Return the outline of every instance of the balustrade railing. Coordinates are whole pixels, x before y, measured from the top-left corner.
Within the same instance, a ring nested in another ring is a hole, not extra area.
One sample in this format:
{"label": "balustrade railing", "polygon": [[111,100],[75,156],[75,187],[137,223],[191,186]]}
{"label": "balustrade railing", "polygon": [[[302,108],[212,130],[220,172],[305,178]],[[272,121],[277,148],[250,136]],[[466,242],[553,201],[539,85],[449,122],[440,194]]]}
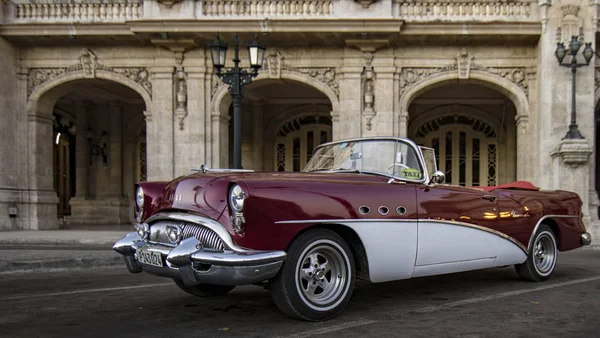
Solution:
{"label": "balustrade railing", "polygon": [[216,17],[230,16],[239,17],[261,17],[268,16],[272,17],[283,16],[327,16],[333,14],[333,0],[209,0],[203,2],[203,14],[207,16]]}
{"label": "balustrade railing", "polygon": [[[163,11],[169,11],[169,18],[195,19],[244,18],[352,18],[357,16],[367,19],[370,8],[364,8],[354,1],[348,0],[198,0],[194,2],[180,2],[169,9],[155,1],[133,0],[112,0],[44,1],[14,0],[9,3],[12,9],[5,12],[7,23],[98,22],[123,22],[133,20],[161,20]],[[536,0],[393,0],[389,8],[389,16],[410,21],[476,21],[480,20],[523,21],[538,21],[539,9]],[[375,13],[373,18],[379,18],[382,12],[380,7]],[[375,2],[370,6],[375,6],[384,4]]]}
{"label": "balustrade railing", "polygon": [[32,21],[83,21],[87,22],[102,21],[122,21],[140,18],[142,14],[142,6],[140,2],[105,2],[96,1],[98,2],[74,3],[17,3],[15,6],[15,16],[17,20]]}
{"label": "balustrade railing", "polygon": [[473,20],[482,19],[496,19],[500,18],[509,19],[523,19],[530,18],[534,10],[531,5],[537,6],[537,1],[525,0],[502,1],[494,0],[478,0],[470,1],[466,0],[418,1],[411,1],[397,0],[395,4],[398,8],[398,13],[399,17],[409,19],[424,20],[431,19],[436,20],[443,19]]}

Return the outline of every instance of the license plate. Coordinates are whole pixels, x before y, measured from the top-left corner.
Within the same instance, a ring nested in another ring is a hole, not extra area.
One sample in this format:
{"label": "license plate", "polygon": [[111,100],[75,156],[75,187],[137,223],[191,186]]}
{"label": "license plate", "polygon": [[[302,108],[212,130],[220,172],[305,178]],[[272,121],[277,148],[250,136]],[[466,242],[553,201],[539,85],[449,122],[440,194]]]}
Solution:
{"label": "license plate", "polygon": [[146,264],[159,267],[163,267],[162,261],[161,254],[156,252],[150,251],[141,250],[137,250],[137,258],[140,263]]}

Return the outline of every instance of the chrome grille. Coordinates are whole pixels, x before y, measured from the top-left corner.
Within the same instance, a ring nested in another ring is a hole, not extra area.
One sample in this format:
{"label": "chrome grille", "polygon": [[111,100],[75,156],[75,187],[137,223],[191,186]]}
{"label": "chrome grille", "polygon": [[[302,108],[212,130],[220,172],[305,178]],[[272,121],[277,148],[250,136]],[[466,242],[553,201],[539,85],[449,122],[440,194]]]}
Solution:
{"label": "chrome grille", "polygon": [[150,224],[150,241],[172,245],[168,238],[166,230],[168,225],[179,225],[182,229],[182,239],[194,237],[200,241],[205,249],[206,248],[220,250],[224,250],[225,246],[223,241],[214,231],[204,226],[198,224],[180,221],[162,220]]}

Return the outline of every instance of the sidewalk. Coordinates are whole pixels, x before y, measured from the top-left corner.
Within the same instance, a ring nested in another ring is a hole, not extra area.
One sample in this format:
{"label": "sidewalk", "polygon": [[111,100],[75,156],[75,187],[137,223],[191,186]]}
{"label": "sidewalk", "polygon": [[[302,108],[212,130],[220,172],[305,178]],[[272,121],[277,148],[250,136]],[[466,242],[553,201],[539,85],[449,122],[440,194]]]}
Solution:
{"label": "sidewalk", "polygon": [[121,256],[112,249],[112,245],[127,233],[133,231],[132,226],[78,227],[71,227],[67,229],[39,231],[14,231],[0,232],[0,274],[63,271],[107,267],[121,267],[125,270],[125,264]]}

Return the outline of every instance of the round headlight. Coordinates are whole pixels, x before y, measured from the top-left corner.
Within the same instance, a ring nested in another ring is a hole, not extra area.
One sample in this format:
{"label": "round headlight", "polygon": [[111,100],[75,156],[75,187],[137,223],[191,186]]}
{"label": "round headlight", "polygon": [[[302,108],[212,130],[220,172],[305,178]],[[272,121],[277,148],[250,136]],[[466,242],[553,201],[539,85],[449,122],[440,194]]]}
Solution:
{"label": "round headlight", "polygon": [[245,194],[239,185],[234,185],[230,190],[229,201],[231,206],[234,211],[238,212],[242,212],[244,202]]}
{"label": "round headlight", "polygon": [[136,204],[139,209],[143,209],[144,203],[144,193],[142,188],[140,187],[138,187],[136,191]]}

